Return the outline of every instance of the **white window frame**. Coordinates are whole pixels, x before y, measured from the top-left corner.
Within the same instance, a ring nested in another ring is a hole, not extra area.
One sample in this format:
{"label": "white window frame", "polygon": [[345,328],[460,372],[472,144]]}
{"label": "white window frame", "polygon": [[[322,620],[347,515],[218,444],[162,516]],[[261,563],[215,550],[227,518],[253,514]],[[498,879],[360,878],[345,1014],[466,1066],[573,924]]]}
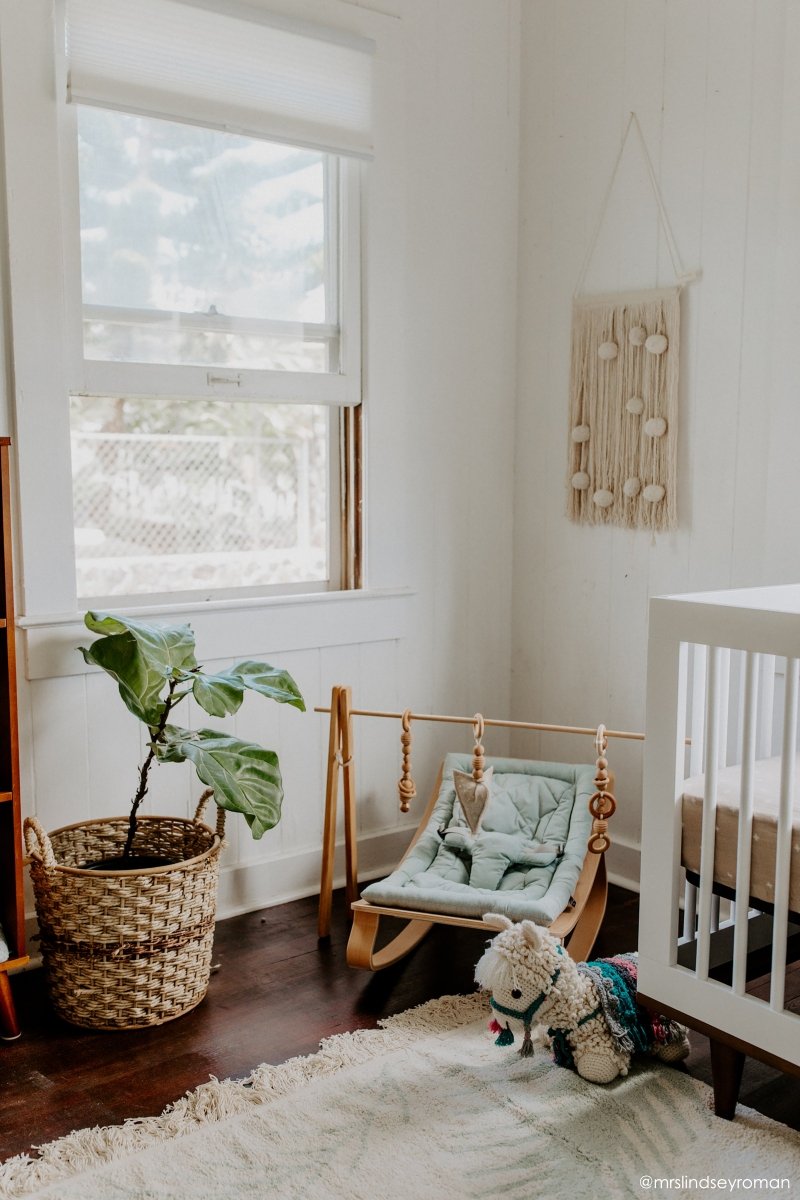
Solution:
{"label": "white window frame", "polygon": [[[76,123],[75,106],[67,104],[58,0],[26,0],[0,6],[0,66],[2,77],[9,247],[8,280],[11,303],[20,532],[21,610],[28,617],[74,613],[78,608],[72,503],[69,394],[149,396],[168,395],[173,398],[254,400],[351,407],[361,404],[361,164],[355,159],[338,157],[341,184],[339,204],[340,268],[339,276],[340,372],[327,374],[105,362],[83,359]],[[343,547],[338,546],[343,498],[338,493],[340,423],[331,419],[329,470],[331,579],[326,583],[244,589],[235,587],[214,593],[214,598],[338,590]],[[207,591],[112,598],[116,608],[146,605],[162,607],[183,599],[205,600]]]}

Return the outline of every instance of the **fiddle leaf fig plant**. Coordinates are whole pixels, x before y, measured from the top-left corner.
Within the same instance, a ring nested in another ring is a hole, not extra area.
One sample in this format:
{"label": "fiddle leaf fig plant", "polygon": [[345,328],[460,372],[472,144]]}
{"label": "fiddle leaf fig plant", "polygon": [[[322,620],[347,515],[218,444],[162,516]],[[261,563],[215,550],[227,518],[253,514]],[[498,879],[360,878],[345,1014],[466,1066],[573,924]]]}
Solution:
{"label": "fiddle leaf fig plant", "polygon": [[195,636],[189,625],[155,625],[106,613],[88,612],[84,618],[87,629],[101,636],[88,647],[79,647],[86,662],[104,670],[117,682],[121,698],[130,712],[146,725],[150,735],[148,753],[139,770],[139,782],[132,800],[124,858],[130,858],[137,828],[137,814],[148,788],[152,763],[191,762],[201,782],[212,789],[216,803],[226,810],[242,813],[256,840],[279,822],[284,791],[276,752],[210,728],[186,729],[170,723],[170,713],[189,695],[210,717],[221,717],[238,711],[248,690],[305,711],[303,698],[289,673],[261,662],[244,660],[219,673],[205,673],[195,658]]}

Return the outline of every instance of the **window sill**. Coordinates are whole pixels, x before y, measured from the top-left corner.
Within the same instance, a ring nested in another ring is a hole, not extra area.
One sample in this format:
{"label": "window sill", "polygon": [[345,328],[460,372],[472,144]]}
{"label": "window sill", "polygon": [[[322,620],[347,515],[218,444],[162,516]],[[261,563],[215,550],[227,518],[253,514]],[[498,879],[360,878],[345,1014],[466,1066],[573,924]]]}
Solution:
{"label": "window sill", "polygon": [[[188,622],[194,629],[204,662],[321,647],[394,640],[406,637],[412,591],[406,588],[388,588],[182,603],[114,610],[127,615],[162,621]],[[76,647],[93,637],[84,627],[82,613],[19,617],[16,623],[22,634],[26,678],[33,680],[80,675],[98,670],[84,662]]]}

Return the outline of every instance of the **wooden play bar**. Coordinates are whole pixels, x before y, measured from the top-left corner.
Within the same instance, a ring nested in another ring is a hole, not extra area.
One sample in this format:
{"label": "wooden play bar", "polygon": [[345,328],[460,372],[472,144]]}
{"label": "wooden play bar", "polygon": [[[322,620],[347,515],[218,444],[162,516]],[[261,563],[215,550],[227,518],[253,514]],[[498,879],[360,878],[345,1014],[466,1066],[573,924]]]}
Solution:
{"label": "wooden play bar", "polygon": [[[351,687],[339,685],[333,687],[330,706],[314,709],[330,716],[318,930],[321,938],[330,934],[337,807],[341,772],[344,808],[346,900],[353,912],[353,925],[347,951],[349,964],[373,970],[390,965],[412,950],[436,922],[485,930],[481,916],[371,902],[358,896],[358,879],[354,745],[354,717],[396,720],[400,723],[401,776],[397,784],[401,811],[406,813],[417,790],[411,774],[412,722],[430,722],[472,726],[475,743],[472,760],[473,787],[482,783],[484,763],[482,738],[485,727],[572,734],[593,738],[597,755],[589,787],[588,810],[592,820],[589,835],[583,842],[583,864],[565,907],[549,925],[550,932],[563,940],[574,958],[587,958],[606,910],[607,882],[604,856],[609,847],[608,822],[617,807],[606,752],[609,738],[642,741],[645,736],[639,732],[511,720],[472,716],[354,708]],[[430,822],[442,784],[443,772],[441,768],[430,800],[401,863],[407,859]],[[374,950],[381,916],[406,920],[406,927],[379,951]]]}

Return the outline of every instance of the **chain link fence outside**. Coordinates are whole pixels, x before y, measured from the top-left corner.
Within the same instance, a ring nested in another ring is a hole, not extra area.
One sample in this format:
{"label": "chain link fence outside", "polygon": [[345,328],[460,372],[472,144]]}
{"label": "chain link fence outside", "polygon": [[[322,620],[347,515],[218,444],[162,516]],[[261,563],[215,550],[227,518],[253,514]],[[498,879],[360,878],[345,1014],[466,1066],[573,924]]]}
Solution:
{"label": "chain link fence outside", "polygon": [[80,596],[130,594],[306,581],[326,578],[326,469],[311,440],[301,438],[87,432],[72,431],[74,516],[79,592]]}

